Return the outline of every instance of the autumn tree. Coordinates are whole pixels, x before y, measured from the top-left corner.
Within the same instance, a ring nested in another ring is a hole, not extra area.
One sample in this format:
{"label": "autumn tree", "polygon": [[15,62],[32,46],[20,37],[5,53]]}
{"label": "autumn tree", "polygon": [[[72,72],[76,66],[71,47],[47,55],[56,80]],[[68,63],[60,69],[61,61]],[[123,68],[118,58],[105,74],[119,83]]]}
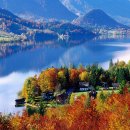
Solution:
{"label": "autumn tree", "polygon": [[70,80],[71,84],[75,86],[78,85],[79,79],[79,71],[76,69],[70,69]]}
{"label": "autumn tree", "polygon": [[27,79],[26,80],[24,83],[24,85],[22,91],[22,96],[28,100],[32,100],[30,99],[34,98],[35,94],[34,95],[34,91],[37,85],[37,81],[36,77],[32,77]]}
{"label": "autumn tree", "polygon": [[38,80],[38,84],[40,87],[42,92],[49,91],[54,91],[57,84],[57,69],[53,68],[49,68],[51,69],[48,69],[42,72],[39,77]]}
{"label": "autumn tree", "polygon": [[62,89],[66,88],[67,80],[65,75],[65,71],[64,70],[60,70],[58,73],[58,81],[60,84],[62,88]]}
{"label": "autumn tree", "polygon": [[80,73],[79,77],[80,81],[84,81],[88,82],[89,80],[88,81],[89,77],[88,73],[89,72],[85,71],[81,73]]}

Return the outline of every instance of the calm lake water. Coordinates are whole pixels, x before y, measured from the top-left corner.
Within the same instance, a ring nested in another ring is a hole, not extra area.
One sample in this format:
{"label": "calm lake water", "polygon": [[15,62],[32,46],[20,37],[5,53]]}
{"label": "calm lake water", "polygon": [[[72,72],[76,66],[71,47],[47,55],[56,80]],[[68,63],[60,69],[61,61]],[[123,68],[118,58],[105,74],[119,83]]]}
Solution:
{"label": "calm lake water", "polygon": [[[99,63],[102,67],[107,68],[110,60],[111,59],[116,62],[118,60],[123,60],[128,61],[130,58],[130,41],[129,37],[124,39],[116,39],[96,40],[88,41],[84,42],[84,41],[67,42],[50,41],[43,43],[21,43],[16,46],[14,45],[9,45],[4,46],[4,52],[2,52],[0,60],[0,112],[8,113],[12,112],[13,113],[21,110],[21,108],[15,108],[14,106],[15,102],[14,101],[17,97],[17,93],[21,90],[25,79],[30,76],[34,76],[34,75],[39,73],[42,70],[46,68],[54,66],[55,67],[59,67],[62,65],[70,66],[68,65],[72,64],[77,65],[81,64],[86,65],[95,63]],[[0,52],[2,51],[3,47],[2,45]]]}

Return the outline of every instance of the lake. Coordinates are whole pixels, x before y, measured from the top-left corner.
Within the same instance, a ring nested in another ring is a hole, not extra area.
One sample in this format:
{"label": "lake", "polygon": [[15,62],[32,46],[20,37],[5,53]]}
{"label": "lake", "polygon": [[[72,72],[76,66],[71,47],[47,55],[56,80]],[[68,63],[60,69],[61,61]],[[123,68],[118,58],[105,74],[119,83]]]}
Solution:
{"label": "lake", "polygon": [[14,101],[17,97],[17,93],[21,90],[24,82],[26,78],[30,76],[34,76],[35,74],[39,74],[41,70],[45,69],[52,66],[57,67],[64,66],[64,65],[68,66],[72,64],[77,65],[81,64],[87,66],[85,65],[90,65],[94,63],[98,63],[103,67],[106,69],[108,68],[109,62],[112,58],[115,63],[118,60],[123,60],[128,61],[130,58],[130,38],[114,38],[109,39],[97,39],[89,41],[66,41],[68,42],[60,41],[49,41],[42,43],[37,43],[33,42],[29,43],[22,43],[12,44],[0,45],[0,112],[6,113],[10,113],[10,112],[14,113],[19,111],[23,108],[16,108],[14,107],[15,103]]}

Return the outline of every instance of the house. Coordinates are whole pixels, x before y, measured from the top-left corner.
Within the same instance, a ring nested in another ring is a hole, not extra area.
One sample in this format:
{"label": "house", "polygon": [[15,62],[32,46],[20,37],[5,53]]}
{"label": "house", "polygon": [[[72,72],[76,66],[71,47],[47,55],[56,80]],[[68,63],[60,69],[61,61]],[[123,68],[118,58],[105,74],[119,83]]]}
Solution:
{"label": "house", "polygon": [[68,98],[68,95],[65,93],[61,94],[60,94],[56,96],[56,102],[60,104],[65,104]]}
{"label": "house", "polygon": [[16,99],[15,102],[15,107],[19,107],[24,106],[25,102],[25,98],[20,98],[22,99]]}
{"label": "house", "polygon": [[79,82],[78,90],[79,92],[83,92],[90,91],[94,89],[95,88],[88,83],[90,82]]}
{"label": "house", "polygon": [[115,89],[119,88],[120,84],[118,83],[112,83],[113,90],[114,89]]}
{"label": "house", "polygon": [[57,103],[61,104],[65,104],[66,103],[69,96],[70,96],[74,89],[72,88],[68,88],[70,89],[60,91],[57,93],[55,93],[55,98]]}

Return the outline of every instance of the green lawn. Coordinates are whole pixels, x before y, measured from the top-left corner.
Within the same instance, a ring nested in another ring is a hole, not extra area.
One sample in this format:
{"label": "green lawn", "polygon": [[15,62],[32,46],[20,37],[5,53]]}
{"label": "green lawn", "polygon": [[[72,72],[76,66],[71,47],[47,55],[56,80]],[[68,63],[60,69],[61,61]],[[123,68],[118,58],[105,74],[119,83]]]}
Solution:
{"label": "green lawn", "polygon": [[[118,90],[100,90],[96,92],[99,94],[103,91],[105,93],[112,93],[113,92],[118,93],[120,91]],[[89,92],[76,92],[78,93],[73,93],[74,95],[79,96],[84,95],[88,95]]]}
{"label": "green lawn", "polygon": [[[75,98],[80,97],[78,96],[84,95],[89,96],[89,92],[75,92],[77,93],[72,93],[70,99],[70,104],[72,104],[74,102]],[[97,97],[99,97],[102,91],[104,94],[111,94],[112,92],[117,93],[119,93],[119,90],[101,90],[97,91]]]}

